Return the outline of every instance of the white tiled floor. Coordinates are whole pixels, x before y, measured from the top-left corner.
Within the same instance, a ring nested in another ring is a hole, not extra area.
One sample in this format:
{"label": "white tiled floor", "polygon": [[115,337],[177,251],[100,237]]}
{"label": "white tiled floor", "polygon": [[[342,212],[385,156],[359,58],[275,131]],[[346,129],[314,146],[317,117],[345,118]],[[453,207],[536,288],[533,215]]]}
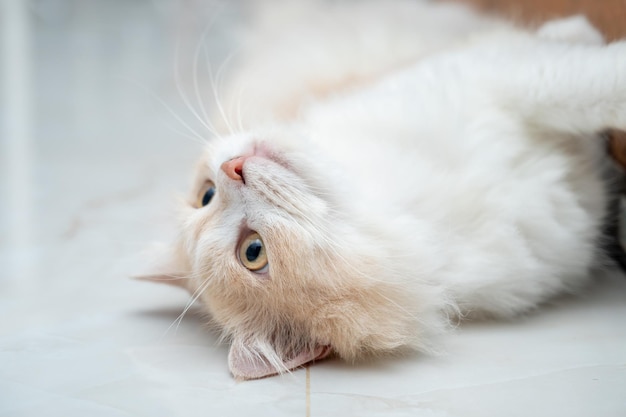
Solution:
{"label": "white tiled floor", "polygon": [[[171,206],[177,192],[186,190],[187,179],[200,146],[180,133],[186,129],[155,97],[159,97],[194,129],[200,129],[176,92],[174,70],[176,61],[182,75],[181,88],[193,98],[192,68],[194,52],[212,15],[219,13],[205,40],[212,62],[221,63],[232,43],[230,29],[242,16],[232,2],[219,6],[200,2],[63,0],[32,1],[21,21],[19,10],[27,2],[5,1],[3,38],[22,33],[2,46],[2,181],[0,245],[0,416],[219,416],[223,415],[288,416],[323,415],[502,416],[626,416],[626,277],[605,278],[581,298],[560,299],[536,314],[512,323],[465,324],[443,342],[448,352],[440,357],[418,356],[351,365],[332,359],[288,375],[249,382],[234,382],[226,365],[227,347],[217,345],[216,335],[203,328],[201,316],[191,311],[178,327],[171,327],[187,301],[187,295],[175,289],[133,281],[126,278],[140,267],[139,254],[149,242],[172,234]],[[200,84],[206,86],[207,76],[200,68]]]}

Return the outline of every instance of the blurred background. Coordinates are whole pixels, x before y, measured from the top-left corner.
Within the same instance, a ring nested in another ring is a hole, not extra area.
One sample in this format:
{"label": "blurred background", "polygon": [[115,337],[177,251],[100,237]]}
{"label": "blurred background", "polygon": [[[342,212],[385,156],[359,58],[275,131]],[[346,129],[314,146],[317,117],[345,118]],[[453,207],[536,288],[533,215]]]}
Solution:
{"label": "blurred background", "polygon": [[[232,49],[232,35],[242,18],[237,2],[145,0],[3,0],[1,12],[1,90],[0,111],[2,168],[0,242],[1,286],[47,285],[44,272],[60,264],[64,268],[80,262],[91,262],[93,269],[100,269],[112,259],[119,259],[131,248],[105,253],[125,244],[134,224],[143,219],[141,213],[133,212],[133,198],[153,192],[163,195],[164,206],[173,189],[185,190],[186,171],[175,178],[160,166],[180,165],[182,159],[193,158],[198,147],[197,138],[209,136],[183,102],[190,99],[197,109],[198,92],[206,100],[212,93],[209,76],[210,66],[214,74]],[[61,247],[82,233],[91,234],[76,247]],[[121,211],[101,212],[108,205],[125,206]],[[123,232],[125,242],[118,236],[116,228]]]}
{"label": "blurred background", "polygon": [[621,0],[502,0],[460,0],[460,2],[472,5],[482,10],[504,16],[522,24],[537,24],[556,17],[566,16],[576,14],[585,14],[593,25],[600,29],[606,40],[610,41],[623,38],[626,34],[626,1]]}

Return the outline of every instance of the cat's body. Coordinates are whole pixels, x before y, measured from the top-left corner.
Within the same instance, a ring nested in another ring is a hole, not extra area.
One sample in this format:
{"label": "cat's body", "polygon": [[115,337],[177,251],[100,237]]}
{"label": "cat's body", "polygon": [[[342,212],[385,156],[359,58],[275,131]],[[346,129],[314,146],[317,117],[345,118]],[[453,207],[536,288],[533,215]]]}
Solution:
{"label": "cat's body", "polygon": [[[611,264],[601,250],[611,197],[609,187],[614,173],[598,134],[607,127],[626,129],[626,43],[600,47],[596,32],[583,21],[574,32],[548,26],[538,36],[485,20],[476,26],[490,32],[421,54],[418,50],[415,63],[347,92],[329,95],[301,107],[279,122],[274,114],[243,123],[260,127],[210,142],[199,167],[191,206],[185,210],[182,234],[176,248],[177,271],[169,271],[190,278],[182,281],[199,299],[232,342],[229,364],[236,377],[255,378],[283,371],[334,352],[347,359],[410,348],[431,349],[430,339],[457,317],[486,315],[506,318],[532,309],[555,294],[575,290],[589,282],[591,269]],[[257,263],[261,244],[266,262]],[[255,240],[256,252],[245,245]]]}

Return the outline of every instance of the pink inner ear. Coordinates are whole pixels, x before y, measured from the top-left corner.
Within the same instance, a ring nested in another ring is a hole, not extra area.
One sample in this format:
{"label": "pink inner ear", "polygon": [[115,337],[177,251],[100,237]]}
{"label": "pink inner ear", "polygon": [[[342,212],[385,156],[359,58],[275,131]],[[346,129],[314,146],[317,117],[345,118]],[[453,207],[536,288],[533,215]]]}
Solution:
{"label": "pink inner ear", "polygon": [[[256,379],[279,374],[282,370],[276,369],[263,355],[253,356],[247,354],[239,343],[232,343],[228,359],[230,371],[235,378],[247,380]],[[318,346],[312,351],[306,350],[287,360],[283,360],[284,367],[289,370],[299,367],[309,362],[322,359],[329,355],[331,351],[330,346]]]}

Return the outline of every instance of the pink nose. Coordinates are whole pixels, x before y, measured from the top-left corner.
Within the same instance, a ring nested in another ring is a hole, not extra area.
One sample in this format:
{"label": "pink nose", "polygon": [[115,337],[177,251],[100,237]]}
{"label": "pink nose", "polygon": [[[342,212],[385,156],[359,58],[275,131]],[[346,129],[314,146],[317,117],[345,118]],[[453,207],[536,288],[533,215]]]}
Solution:
{"label": "pink nose", "polygon": [[239,157],[223,162],[220,168],[223,172],[231,179],[244,182],[243,173],[243,165],[247,157],[243,157]]}

